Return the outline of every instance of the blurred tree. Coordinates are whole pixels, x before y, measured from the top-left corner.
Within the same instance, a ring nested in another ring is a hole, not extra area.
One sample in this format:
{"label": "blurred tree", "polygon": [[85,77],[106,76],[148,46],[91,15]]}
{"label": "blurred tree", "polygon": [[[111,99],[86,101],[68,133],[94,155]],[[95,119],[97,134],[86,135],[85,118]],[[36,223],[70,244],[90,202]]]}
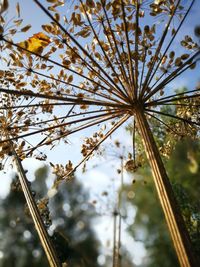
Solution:
{"label": "blurred tree", "polygon": [[[129,199],[127,196],[128,201],[134,204],[137,210],[134,224],[129,227],[129,232],[133,235],[135,239],[143,242],[147,251],[147,253],[141,265],[143,267],[174,267],[179,266],[167,228],[161,208],[154,188],[150,170],[146,164],[146,167],[138,169],[134,176],[133,185],[124,187],[128,196],[132,196]],[[182,211],[183,216],[190,234],[196,255],[200,255],[200,204],[198,192],[193,188],[200,188],[200,182],[199,178],[200,174],[200,146],[199,142],[189,139],[184,139],[176,144],[175,148],[166,164],[167,169],[172,182],[174,191]]]}
{"label": "blurred tree", "polygon": [[[71,182],[65,184],[59,192],[50,201],[49,205],[50,207],[51,219],[47,220],[49,211],[44,209],[43,216],[48,227],[52,221],[49,231],[53,233],[52,238],[60,258],[63,263],[66,259],[69,265],[75,267],[95,267],[99,266],[97,262],[99,244],[92,229],[92,219],[95,214],[94,209],[91,205],[87,204],[88,199],[88,195],[83,189],[82,185],[75,179]],[[6,267],[10,266],[15,267],[38,267],[36,266],[45,267],[49,265],[41,247],[31,220],[30,216],[24,216],[24,210],[28,213],[25,203],[24,197],[16,180],[12,182],[10,192],[8,196],[0,201],[0,222],[1,226],[0,235],[0,267]],[[47,187],[45,182],[48,175],[48,168],[45,166],[35,171],[35,180],[32,184],[33,195],[37,192],[36,198],[41,198],[47,191]]]}
{"label": "blurred tree", "polygon": [[[50,201],[51,216],[53,220],[53,228],[56,227],[54,235],[54,242],[57,246],[60,256],[63,262],[66,258],[69,266],[79,266],[84,267],[89,266],[93,267],[98,266],[97,261],[98,253],[98,249],[99,243],[95,237],[91,226],[95,213],[94,207],[88,203],[88,193],[84,192],[81,184],[76,180],[71,181],[61,187],[59,191]],[[67,250],[69,253],[65,254]]]}

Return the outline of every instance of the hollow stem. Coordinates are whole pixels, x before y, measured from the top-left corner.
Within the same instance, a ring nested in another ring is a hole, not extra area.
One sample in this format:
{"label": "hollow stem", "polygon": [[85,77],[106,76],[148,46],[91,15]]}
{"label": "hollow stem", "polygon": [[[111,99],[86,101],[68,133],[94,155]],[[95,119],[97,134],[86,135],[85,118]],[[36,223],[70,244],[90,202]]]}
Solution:
{"label": "hollow stem", "polygon": [[49,264],[50,267],[61,267],[61,264],[57,256],[57,254],[54,248],[46,229],[42,219],[36,203],[29,186],[27,178],[20,159],[19,158],[11,142],[12,151],[16,165],[19,177],[20,182],[29,210],[37,232],[39,236],[41,243],[46,254]]}
{"label": "hollow stem", "polygon": [[135,116],[137,124],[137,127],[141,135],[144,146],[152,171],[154,181],[160,201],[166,220],[177,255],[179,262],[181,267],[195,267],[200,266],[197,262],[197,260],[193,254],[192,246],[191,241],[178,205],[174,195],[173,190],[168,177],[163,163],[152,133],[148,123],[145,116],[144,111],[139,105],[135,110]]}

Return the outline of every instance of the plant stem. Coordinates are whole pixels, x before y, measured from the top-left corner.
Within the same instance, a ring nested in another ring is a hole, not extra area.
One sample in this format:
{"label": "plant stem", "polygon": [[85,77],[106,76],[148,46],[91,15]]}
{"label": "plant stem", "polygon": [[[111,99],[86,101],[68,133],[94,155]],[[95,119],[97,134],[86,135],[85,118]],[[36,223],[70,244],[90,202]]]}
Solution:
{"label": "plant stem", "polygon": [[116,263],[117,261],[117,256],[116,254],[117,250],[116,252],[117,248],[117,217],[118,213],[116,209],[114,209],[113,216],[113,258],[112,267],[117,267]]}
{"label": "plant stem", "polygon": [[117,249],[117,267],[121,267],[122,265],[121,247],[122,233],[122,216],[121,212],[122,200],[122,195],[124,183],[124,159],[122,155],[121,158],[121,179],[120,190],[118,194],[118,216],[119,214],[118,223],[118,232]]}
{"label": "plant stem", "polygon": [[26,200],[32,219],[35,225],[36,230],[38,234],[42,245],[47,257],[49,264],[50,267],[61,267],[61,264],[58,258],[55,250],[48,234],[42,219],[36,203],[29,186],[27,178],[20,159],[17,154],[11,142],[12,151],[16,165],[19,177],[19,180]]}
{"label": "plant stem", "polygon": [[141,135],[144,146],[152,171],[154,181],[160,201],[166,220],[177,255],[179,262],[181,267],[196,267],[200,266],[197,261],[193,253],[192,244],[182,216],[178,205],[174,195],[173,190],[168,177],[157,146],[154,139],[152,132],[146,119],[143,109],[139,105],[134,111],[138,129]]}

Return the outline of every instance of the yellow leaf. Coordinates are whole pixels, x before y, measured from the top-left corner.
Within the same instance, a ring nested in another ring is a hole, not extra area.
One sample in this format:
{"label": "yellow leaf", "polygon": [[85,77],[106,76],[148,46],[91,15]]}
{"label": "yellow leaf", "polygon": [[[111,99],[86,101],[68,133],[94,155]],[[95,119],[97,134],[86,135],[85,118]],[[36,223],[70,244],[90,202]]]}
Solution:
{"label": "yellow leaf", "polygon": [[26,40],[22,42],[18,43],[19,46],[28,50],[31,52],[38,53],[36,54],[41,54],[43,50],[50,42],[50,38],[43,33],[41,32],[35,34],[27,40]]}

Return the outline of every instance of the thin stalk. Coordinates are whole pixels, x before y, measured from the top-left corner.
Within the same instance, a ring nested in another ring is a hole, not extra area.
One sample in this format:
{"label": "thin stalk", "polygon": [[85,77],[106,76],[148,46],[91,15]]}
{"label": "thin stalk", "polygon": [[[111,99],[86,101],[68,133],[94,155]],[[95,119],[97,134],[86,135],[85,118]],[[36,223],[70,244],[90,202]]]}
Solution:
{"label": "thin stalk", "polygon": [[[47,99],[64,101],[69,102],[71,103],[69,104],[86,105],[91,105],[104,106],[119,107],[119,104],[115,103],[99,101],[97,100],[91,101],[85,100],[81,98],[76,97],[76,98],[63,97],[54,95],[50,95],[39,93],[35,93],[30,90],[21,90],[19,91],[11,89],[0,88],[0,92],[7,93],[5,94],[10,94],[22,96],[27,96],[31,97]],[[123,103],[122,105],[124,105]]]}
{"label": "thin stalk", "polygon": [[[44,6],[37,0],[33,0],[49,18],[51,18],[58,26],[70,39],[83,53],[87,56],[100,71],[104,74],[107,79],[107,80],[100,75],[93,67],[89,65],[93,72],[97,73],[97,76],[101,77],[105,83],[109,86],[114,88],[116,91],[121,92],[121,91],[120,87],[116,84],[108,74],[98,63],[91,55],[73,36],[58,22]],[[76,52],[65,42],[65,43],[68,47],[72,49],[72,51],[76,53],[79,58],[87,65],[89,64]],[[111,83],[111,84],[108,82],[109,80]]]}
{"label": "thin stalk", "polygon": [[123,92],[125,91],[126,93],[126,90],[120,78],[119,79],[119,75],[120,74],[116,73],[116,71],[113,64],[110,60],[104,49],[94,28],[89,17],[82,0],[79,0],[81,4],[85,14],[88,22],[93,33],[96,40],[97,40],[99,46],[100,46],[102,53],[103,51],[104,57],[105,57],[108,64],[112,70],[118,80],[118,81],[123,89],[122,91],[121,89],[121,94],[125,96],[126,97],[128,96]]}
{"label": "thin stalk", "polygon": [[[118,67],[121,73],[121,75],[123,78],[122,82],[123,81],[126,87],[129,86],[127,76],[125,72],[124,66],[122,66],[123,63],[121,59],[119,57],[119,60],[118,59],[116,55],[117,51],[115,47],[115,50],[112,43],[111,37],[113,38],[111,33],[108,31],[111,31],[110,27],[109,30],[106,28],[104,21],[102,21],[103,30],[104,30],[106,36],[110,47],[112,51],[112,53],[116,62],[116,64]],[[128,96],[126,88],[125,89],[124,93]],[[108,25],[107,27],[109,27]],[[120,60],[120,63],[119,61]]]}
{"label": "thin stalk", "polygon": [[112,267],[117,267],[116,263],[117,261],[116,252],[117,248],[116,244],[117,240],[117,217],[118,213],[116,209],[115,209],[113,213],[113,253],[112,257],[113,255],[112,262]]}
{"label": "thin stalk", "polygon": [[195,98],[199,98],[200,96],[200,94],[193,94],[195,95],[187,96],[179,97],[167,100],[166,100],[162,102],[159,101],[158,104],[155,105],[161,105],[167,103],[178,101],[182,100],[186,100]]}
{"label": "thin stalk", "polygon": [[138,33],[139,27],[139,11],[140,5],[138,0],[136,0],[135,4],[136,6],[135,23],[136,23],[135,38],[135,55],[136,53],[135,62],[135,78],[134,95],[135,99],[137,99],[138,91],[138,63],[139,53],[138,49],[139,41],[139,31]]}
{"label": "thin stalk", "polygon": [[168,129],[172,132],[177,135],[180,135],[178,132],[174,131],[174,129],[170,127],[170,126],[160,119],[153,115],[148,112],[144,112],[147,114],[151,117],[158,121],[162,124]]}
{"label": "thin stalk", "polygon": [[[175,70],[156,87],[150,91],[150,92],[144,99],[144,101],[146,101],[152,96],[160,90],[168,83],[174,79],[176,77],[181,74],[181,73],[189,68],[188,64],[192,64],[191,65],[193,64],[191,63],[195,58],[196,57],[200,54],[200,50],[199,49],[196,53],[187,60],[179,67]],[[183,68],[186,67],[185,69]]]}
{"label": "thin stalk", "polygon": [[78,119],[73,121],[64,123],[57,125],[52,126],[32,132],[31,132],[16,136],[17,137],[12,137],[4,140],[0,140],[0,144],[8,141],[12,141],[17,139],[26,137],[36,135],[34,134],[38,134],[50,131],[60,127],[67,126],[77,123],[81,122],[98,118],[103,117],[105,117],[116,114],[115,110],[114,112],[111,112],[105,115],[106,114],[103,114],[92,116],[91,117]]}
{"label": "thin stalk", "polygon": [[42,245],[47,257],[50,266],[53,267],[61,267],[61,264],[58,258],[57,254],[48,234],[43,222],[39,211],[34,199],[31,191],[29,187],[27,178],[20,159],[19,158],[13,146],[12,142],[10,142],[11,147],[15,162],[17,167],[20,183],[31,215],[33,221],[35,225],[36,230],[38,234]]}
{"label": "thin stalk", "polygon": [[[167,102],[173,101],[177,101],[181,98],[178,97],[186,94],[188,94],[198,92],[200,91],[200,88],[196,89],[180,93],[175,94],[161,98],[160,98],[157,100],[152,101],[145,104],[146,106],[150,106],[163,104]],[[198,95],[186,96],[185,96],[186,98],[196,96],[200,96],[200,95],[196,94]]]}
{"label": "thin stalk", "polygon": [[199,126],[200,126],[200,123],[195,121],[190,121],[192,120],[187,119],[177,116],[170,114],[165,113],[160,111],[145,109],[146,111],[155,113],[165,116],[180,120],[187,123],[191,125],[193,124]]}
{"label": "thin stalk", "polygon": [[26,156],[31,155],[34,150],[39,148],[40,147],[45,145],[49,145],[49,144],[54,142],[55,141],[59,141],[59,140],[68,136],[74,133],[82,130],[87,128],[98,124],[115,118],[123,115],[124,114],[116,113],[118,114],[107,116],[105,119],[105,117],[102,119],[96,119],[89,123],[84,124],[74,129],[69,131],[70,132],[66,132],[58,137],[51,139],[51,141],[46,141],[50,135],[48,135],[33,148],[28,152]]}
{"label": "thin stalk", "polygon": [[[121,4],[123,20],[125,36],[126,39],[126,43],[128,51],[129,70],[130,75],[131,87],[132,85],[135,89],[135,87],[134,70],[132,62],[131,54],[131,50],[129,38],[128,32],[129,33],[126,20],[126,15],[125,11],[124,4],[123,0],[120,1]],[[130,91],[133,97],[135,97],[133,93],[133,90],[132,92],[130,87]]]}
{"label": "thin stalk", "polygon": [[[108,92],[110,92],[111,90],[110,88],[112,88],[112,93],[113,94],[120,98],[121,98],[117,93],[113,92],[114,89],[115,91],[115,87],[111,86],[107,81],[108,80],[103,79],[103,80],[108,86],[108,88],[103,85],[100,83],[95,81],[95,80],[88,77],[76,71],[75,70],[68,67],[56,61],[46,57],[42,55],[24,48],[17,44],[12,42],[13,41],[8,40],[3,37],[2,36],[2,40],[7,43],[21,50],[29,53],[38,57],[43,60],[51,63],[57,66],[67,70],[87,80],[93,84],[97,84],[96,85],[101,87]],[[98,72],[97,75],[101,81],[101,77]]]}
{"label": "thin stalk", "polygon": [[[200,60],[198,58],[197,60],[189,64],[184,68],[181,68],[181,70],[176,72],[174,76],[170,76],[172,77],[169,79],[166,78],[166,82],[162,84],[162,87],[158,90],[163,89],[161,88],[168,84],[183,73],[184,72],[190,68]],[[166,73],[163,73],[159,78],[153,85],[149,91],[150,93],[151,91],[154,87],[163,77],[164,75],[165,77]],[[145,97],[148,96],[148,92],[145,96]]]}
{"label": "thin stalk", "polygon": [[122,216],[121,212],[122,198],[122,194],[121,190],[123,190],[124,180],[124,164],[123,155],[121,158],[121,180],[120,191],[118,195],[118,214],[119,212],[118,232],[117,249],[116,256],[117,254],[117,267],[121,267],[121,263],[122,259],[121,254],[121,244],[122,228]]}
{"label": "thin stalk", "polygon": [[158,56],[160,52],[163,45],[165,39],[167,35],[169,27],[176,11],[179,5],[181,0],[178,0],[176,5],[170,16],[170,17],[164,31],[162,35],[159,43],[156,49],[155,55],[153,56],[153,60],[151,64],[147,73],[147,75],[144,82],[143,86],[140,96],[141,99],[143,97],[146,90],[147,86],[148,83],[153,70],[156,62],[158,60]]}
{"label": "thin stalk", "polygon": [[174,40],[177,34],[181,28],[191,9],[195,1],[196,0],[192,0],[192,1],[184,16],[175,32],[170,40],[170,41],[166,48],[155,69],[151,76],[147,85],[148,87],[151,82],[155,74],[159,67],[159,66],[166,54]]}
{"label": "thin stalk", "polygon": [[122,40],[119,44],[121,48],[123,57],[124,57],[124,63],[126,67],[127,71],[127,74],[129,78],[128,79],[128,84],[129,82],[127,89],[128,94],[129,92],[129,98],[134,95],[133,94],[131,87],[132,88],[130,76],[129,63],[127,59],[125,58],[128,58],[128,55],[126,51],[125,50],[126,47],[124,47],[125,45],[123,41]]}
{"label": "thin stalk", "polygon": [[[74,84],[66,82],[57,78],[44,74],[34,70],[30,70],[32,71],[30,72],[38,75],[55,81],[66,85],[71,86],[74,88],[76,88],[81,91],[89,92],[90,93],[101,97],[104,98],[117,102],[119,101],[116,99],[114,99],[110,96],[105,94],[96,92]],[[67,95],[69,95],[68,93]]]}
{"label": "thin stalk", "polygon": [[140,78],[140,83],[139,88],[141,91],[142,87],[142,83],[145,69],[146,59],[147,54],[147,50],[145,47],[144,56],[144,60],[142,64],[142,70]]}
{"label": "thin stalk", "polygon": [[109,137],[110,137],[113,132],[120,127],[123,123],[129,119],[130,115],[131,114],[128,114],[124,116],[104,135],[104,136],[87,154],[74,168],[65,175],[61,176],[63,177],[58,177],[60,178],[59,181],[56,181],[50,190],[53,188],[58,188],[58,187],[62,182],[66,182],[70,180],[71,180],[72,176],[77,169],[86,161],[87,161],[94,151]]}
{"label": "thin stalk", "polygon": [[0,110],[8,110],[12,109],[25,108],[40,107],[55,106],[64,106],[73,105],[73,103],[69,103],[63,102],[65,103],[61,102],[57,103],[50,102],[52,103],[41,103],[21,105],[7,106],[0,107]]}
{"label": "thin stalk", "polygon": [[[191,102],[188,102],[188,104],[184,103],[164,103],[161,105],[167,105],[174,106],[172,105],[176,106],[180,106],[193,107],[200,107],[200,104],[191,104]],[[160,105],[159,103],[158,105]]]}
{"label": "thin stalk", "polygon": [[[51,133],[48,134],[48,135],[39,142],[39,144],[37,144],[37,146],[34,147],[33,145],[33,147],[26,155],[26,157],[30,155],[31,154],[32,156],[33,151],[37,149],[38,151],[38,145],[40,145],[41,146],[51,135]],[[66,115],[66,117],[69,116],[70,116],[70,115],[74,109],[75,107],[75,105],[72,105],[72,106],[68,111]],[[64,121],[63,119],[62,122]],[[28,143],[30,144],[29,141]]]}
{"label": "thin stalk", "polygon": [[151,90],[161,81],[163,77],[167,76],[168,70],[166,73],[164,72],[161,74],[151,87],[151,88],[147,90],[149,91],[145,93],[144,96],[145,98]]}
{"label": "thin stalk", "polygon": [[136,166],[136,124],[135,119],[134,117],[133,128],[132,142],[133,146],[133,156],[134,166]]}
{"label": "thin stalk", "polygon": [[[30,127],[39,125],[44,124],[51,122],[59,122],[57,121],[61,120],[63,121],[59,123],[63,123],[65,120],[66,119],[73,118],[75,117],[97,113],[100,113],[105,112],[104,116],[105,114],[107,115],[108,110],[104,109],[101,110],[98,110],[90,111],[83,113],[74,114],[66,116],[65,114],[65,116],[57,117],[53,117],[52,119],[40,121],[41,122],[34,122],[28,126],[30,126]],[[9,128],[12,130],[13,129],[19,129],[24,127],[28,125],[25,124],[23,124],[13,127]],[[58,127],[62,126],[62,124],[58,124],[60,125]],[[116,109],[115,109],[115,111],[120,111]],[[72,121],[71,124],[73,123]],[[76,121],[75,122],[76,124]]]}
{"label": "thin stalk", "polygon": [[74,173],[79,166],[88,159],[97,148],[110,136],[111,136],[112,133],[121,126],[124,122],[128,120],[130,116],[130,114],[128,114],[124,116],[111,128],[97,144],[93,147],[83,159],[74,167],[72,171],[70,171],[67,175],[63,177],[63,179],[68,180],[70,175]]}
{"label": "thin stalk", "polygon": [[164,166],[158,149],[154,139],[153,135],[143,111],[139,105],[134,111],[137,123],[137,126],[140,133],[150,165],[152,170],[154,181],[163,211],[165,215],[166,221],[172,238],[179,262],[181,267],[198,267],[199,265],[196,258],[193,254],[193,251],[190,238],[188,233],[182,216],[171,185]]}
{"label": "thin stalk", "polygon": [[[100,0],[101,4],[103,8],[104,14],[106,18],[106,20],[108,24],[109,29],[114,43],[117,54],[120,61],[120,66],[122,67],[122,71],[123,75],[125,81],[129,81],[129,80],[127,76],[125,68],[123,62],[118,46],[116,38],[113,30],[111,26],[110,20],[109,20],[107,12],[105,6],[105,2],[102,0]],[[113,49],[114,51],[113,46],[110,46],[112,47],[112,51]],[[115,52],[114,53],[115,55]]]}

